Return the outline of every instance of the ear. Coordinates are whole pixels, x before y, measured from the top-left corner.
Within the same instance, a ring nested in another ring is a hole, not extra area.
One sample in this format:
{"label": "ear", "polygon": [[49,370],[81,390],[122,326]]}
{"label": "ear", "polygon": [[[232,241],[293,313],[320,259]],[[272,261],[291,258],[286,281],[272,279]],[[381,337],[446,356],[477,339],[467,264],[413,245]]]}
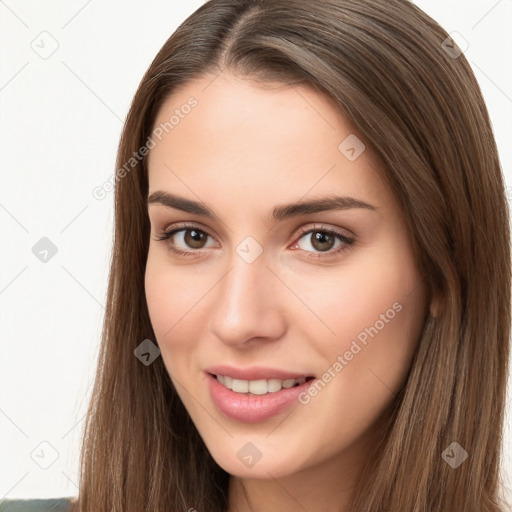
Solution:
{"label": "ear", "polygon": [[437,294],[433,294],[433,295],[430,301],[430,314],[433,318],[437,318],[439,315],[442,309],[442,298]]}

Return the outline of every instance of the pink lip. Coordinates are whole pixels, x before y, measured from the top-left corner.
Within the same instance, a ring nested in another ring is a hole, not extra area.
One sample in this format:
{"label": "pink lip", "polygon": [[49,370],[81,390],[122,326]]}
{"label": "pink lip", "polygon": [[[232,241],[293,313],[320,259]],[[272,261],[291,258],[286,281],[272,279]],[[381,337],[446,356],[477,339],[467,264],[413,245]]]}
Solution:
{"label": "pink lip", "polygon": [[310,374],[303,374],[272,368],[255,366],[246,368],[237,368],[227,365],[218,365],[205,369],[206,372],[215,375],[221,375],[243,380],[277,379],[281,380],[292,379],[297,379],[304,377],[313,376]]}
{"label": "pink lip", "polygon": [[[223,414],[232,419],[248,423],[254,423],[263,421],[276,415],[292,405],[293,403],[297,404],[299,394],[305,391],[314,381],[314,379],[308,380],[297,386],[290,388],[284,388],[277,392],[268,393],[264,395],[257,395],[249,393],[237,393],[229,389],[219,382],[216,377],[207,373],[206,375],[209,391],[213,401],[216,406]],[[258,380],[256,379],[243,379],[246,380]],[[220,371],[219,374],[224,375]]]}

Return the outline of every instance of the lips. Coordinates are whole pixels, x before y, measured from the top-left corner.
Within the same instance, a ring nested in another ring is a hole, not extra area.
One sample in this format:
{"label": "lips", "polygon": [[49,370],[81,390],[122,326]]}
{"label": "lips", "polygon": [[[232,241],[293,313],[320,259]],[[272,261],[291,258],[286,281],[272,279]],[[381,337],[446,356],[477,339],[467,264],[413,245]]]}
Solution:
{"label": "lips", "polygon": [[[314,379],[312,375],[274,368],[259,367],[237,368],[225,365],[220,365],[205,369],[206,382],[211,398],[216,407],[222,414],[231,419],[247,423],[252,423],[264,421],[281,413],[288,408],[298,404],[298,396],[309,388]],[[251,386],[255,380],[258,386],[258,391],[266,391],[262,394],[249,392],[234,391],[219,381],[219,376],[231,378],[233,383],[238,379],[237,389],[243,384]],[[259,389],[263,381],[279,380],[283,382],[295,380],[299,381],[293,387],[283,387],[273,392],[269,389],[263,390]]]}
{"label": "lips", "polygon": [[217,365],[205,369],[205,372],[215,376],[219,375],[228,376],[235,379],[251,381],[265,379],[278,379],[283,381],[289,379],[296,379],[314,377],[314,375],[310,373],[299,373],[291,371],[275,368],[255,366],[244,368],[238,368],[227,365]]}

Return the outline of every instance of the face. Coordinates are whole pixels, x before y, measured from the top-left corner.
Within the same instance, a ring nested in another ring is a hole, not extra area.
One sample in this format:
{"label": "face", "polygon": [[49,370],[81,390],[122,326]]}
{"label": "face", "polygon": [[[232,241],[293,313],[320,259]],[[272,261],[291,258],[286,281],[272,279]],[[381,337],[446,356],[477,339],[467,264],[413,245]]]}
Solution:
{"label": "face", "polygon": [[210,76],[188,83],[163,104],[155,124],[155,144],[148,157],[151,236],[145,279],[147,305],[164,364],[180,397],[214,459],[225,471],[243,478],[277,478],[330,463],[351,466],[361,461],[381,418],[406,377],[428,307],[426,287],[418,271],[405,222],[363,138],[326,97],[307,86],[264,86],[224,73],[214,79]]}

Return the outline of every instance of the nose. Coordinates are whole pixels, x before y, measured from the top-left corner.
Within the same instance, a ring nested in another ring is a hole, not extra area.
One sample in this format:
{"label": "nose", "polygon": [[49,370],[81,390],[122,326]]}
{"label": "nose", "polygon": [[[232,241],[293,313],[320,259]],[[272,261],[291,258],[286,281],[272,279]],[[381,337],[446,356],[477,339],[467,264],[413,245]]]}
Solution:
{"label": "nose", "polygon": [[286,288],[273,271],[267,266],[267,262],[262,255],[249,264],[236,254],[231,261],[231,267],[217,287],[217,295],[213,297],[214,303],[213,313],[209,320],[209,328],[212,333],[225,344],[240,348],[252,346],[254,342],[272,341],[280,338],[285,332],[284,306],[286,302]]}

